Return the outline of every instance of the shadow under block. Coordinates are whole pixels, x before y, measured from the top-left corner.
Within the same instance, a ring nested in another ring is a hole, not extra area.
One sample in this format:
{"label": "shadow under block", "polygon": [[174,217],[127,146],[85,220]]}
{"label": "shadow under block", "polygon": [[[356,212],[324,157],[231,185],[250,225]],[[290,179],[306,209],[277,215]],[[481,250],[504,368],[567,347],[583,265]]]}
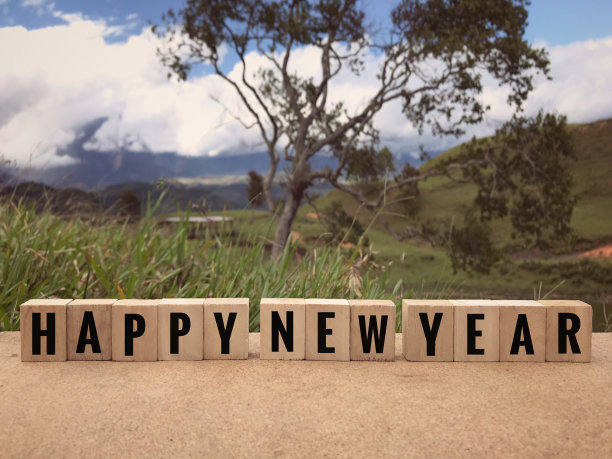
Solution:
{"label": "shadow under block", "polygon": [[112,361],[157,361],[157,340],[158,336],[157,327],[157,310],[160,300],[117,300],[112,307]]}
{"label": "shadow under block", "polygon": [[21,353],[21,360],[30,362],[37,361],[66,361],[66,306],[73,300],[53,299],[33,299],[23,303],[20,307]]}
{"label": "shadow under block", "polygon": [[395,361],[395,340],[396,306],[391,300],[348,300],[350,308],[350,359],[360,361]]}
{"label": "shadow under block", "polygon": [[159,303],[157,324],[158,336],[157,340],[158,344],[157,360],[203,360],[203,331],[204,323],[203,319],[205,299],[178,298],[180,299],[164,299]]}
{"label": "shadow under block", "polygon": [[344,299],[305,299],[306,339],[305,356],[306,360],[350,361],[350,307],[348,301]]}
{"label": "shadow under block", "polygon": [[546,354],[546,361],[563,362],[590,362],[592,349],[592,307],[588,304],[581,301],[571,300],[541,300],[540,303],[547,307]]}
{"label": "shadow under block", "polygon": [[305,356],[305,300],[294,298],[262,298],[260,305],[260,359],[303,360]]}
{"label": "shadow under block", "polygon": [[493,303],[499,307],[500,347],[500,361],[507,362],[544,362],[546,353],[546,307],[536,301],[528,300],[498,300]]}
{"label": "shadow under block", "polygon": [[454,304],[448,300],[402,300],[402,334],[403,354],[407,361],[454,361]]}
{"label": "shadow under block", "polygon": [[478,362],[491,361],[499,361],[499,306],[496,306],[492,300],[450,300],[454,305],[454,361]]}
{"label": "shadow under block", "polygon": [[249,315],[249,298],[207,298],[204,305],[204,359],[248,359]]}
{"label": "shadow under block", "polygon": [[69,303],[67,307],[67,360],[111,360],[112,356],[112,306],[116,299],[78,299]]}

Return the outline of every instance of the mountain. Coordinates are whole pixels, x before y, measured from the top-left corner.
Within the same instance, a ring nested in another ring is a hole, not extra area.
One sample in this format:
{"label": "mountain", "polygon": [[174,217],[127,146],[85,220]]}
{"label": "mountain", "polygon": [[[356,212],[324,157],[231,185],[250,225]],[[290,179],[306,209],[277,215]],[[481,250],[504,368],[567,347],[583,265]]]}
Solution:
{"label": "mountain", "polygon": [[[35,169],[21,170],[18,175],[22,181],[34,181],[57,187],[75,187],[83,189],[102,189],[110,185],[139,182],[154,182],[161,178],[194,178],[245,177],[251,169],[265,175],[269,166],[269,158],[266,152],[256,152],[245,154],[226,154],[215,156],[184,156],[173,152],[155,153],[148,151],[136,152],[121,148],[113,152],[101,152],[89,150],[85,147],[106,119],[100,118],[87,124],[72,143],[58,151],[58,155],[73,158],[73,164]],[[312,169],[318,169],[337,166],[337,160],[331,156],[317,155],[311,159]],[[404,154],[398,157],[398,165],[406,162],[419,163],[412,155]],[[290,164],[282,159],[277,170],[282,171]]]}
{"label": "mountain", "polygon": [[22,182],[17,184],[12,184],[5,186],[0,186],[0,200],[12,201],[16,203],[21,202],[26,205],[34,207],[38,212],[46,210],[58,215],[67,216],[82,216],[99,213],[107,210],[107,206],[105,205],[97,194],[73,188],[64,188],[60,189],[39,183],[31,182]]}

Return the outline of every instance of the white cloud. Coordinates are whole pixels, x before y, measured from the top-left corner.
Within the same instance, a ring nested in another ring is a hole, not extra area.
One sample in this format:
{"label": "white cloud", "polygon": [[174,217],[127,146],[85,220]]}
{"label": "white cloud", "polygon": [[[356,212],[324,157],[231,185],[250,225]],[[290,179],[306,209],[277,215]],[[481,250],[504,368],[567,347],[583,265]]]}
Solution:
{"label": "white cloud", "polygon": [[[247,131],[210,95],[221,100],[232,113],[245,114],[232,89],[214,75],[201,76],[182,83],[168,80],[156,54],[157,39],[146,29],[123,42],[107,43],[105,37],[124,33],[126,25],[112,27],[102,21],[92,21],[80,15],[68,15],[55,11],[55,15],[65,20],[66,24],[33,30],[17,27],[0,28],[0,126],[0,156],[22,165],[42,166],[70,161],[70,158],[57,156],[57,151],[75,139],[83,126],[94,119],[107,118],[87,147],[101,151],[112,150],[121,145],[137,150],[146,148],[156,152],[173,151],[187,155],[209,155],[227,152],[243,152],[261,149],[261,141],[255,128]],[[612,38],[550,48],[552,82],[540,79],[526,107],[529,114],[541,108],[567,114],[572,123],[612,116],[612,92],[607,75],[612,74]],[[427,135],[421,139],[402,115],[399,102],[384,108],[375,119],[383,141],[396,151],[414,151],[421,142],[431,149],[445,148],[456,143],[456,139],[434,139]],[[345,100],[349,108],[357,109],[375,89],[378,56],[366,55],[367,69],[359,76],[343,74],[330,91],[334,100]],[[469,132],[486,135],[510,114],[503,91],[489,82],[482,97],[493,106],[487,122]],[[318,54],[314,49],[296,50],[296,68],[316,76]],[[251,53],[249,61],[264,64],[265,58]]]}
{"label": "white cloud", "polygon": [[48,2],[48,0],[22,0],[21,3],[22,6],[25,7],[39,6],[43,4]]}

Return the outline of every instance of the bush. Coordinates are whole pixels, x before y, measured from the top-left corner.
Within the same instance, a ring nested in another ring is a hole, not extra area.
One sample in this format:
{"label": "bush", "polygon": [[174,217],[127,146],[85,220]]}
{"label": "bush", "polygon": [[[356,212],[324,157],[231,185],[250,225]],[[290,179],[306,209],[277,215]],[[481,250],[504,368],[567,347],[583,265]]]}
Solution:
{"label": "bush", "polygon": [[467,212],[465,219],[465,227],[453,228],[450,233],[448,241],[447,250],[449,256],[455,273],[460,269],[467,271],[468,273],[473,272],[480,274],[489,274],[491,268],[501,257],[501,253],[495,248],[491,239],[491,229],[487,224],[479,221],[472,212]]}
{"label": "bush", "polygon": [[325,222],[329,235],[328,240],[331,242],[349,242],[356,245],[370,245],[367,236],[362,237],[366,231],[359,221],[345,212],[340,201],[333,200],[324,210]]}
{"label": "bush", "polygon": [[119,214],[126,217],[130,218],[139,219],[141,215],[141,202],[137,195],[130,189],[126,187],[122,192],[117,199],[115,206]]}

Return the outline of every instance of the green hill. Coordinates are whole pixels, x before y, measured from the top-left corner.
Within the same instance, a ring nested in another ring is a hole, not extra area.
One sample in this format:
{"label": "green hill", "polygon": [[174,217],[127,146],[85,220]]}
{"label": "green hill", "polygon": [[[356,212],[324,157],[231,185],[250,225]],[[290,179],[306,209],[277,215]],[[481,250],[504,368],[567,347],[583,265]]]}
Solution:
{"label": "green hill", "polygon": [[[585,124],[570,125],[569,128],[574,138],[577,160],[568,164],[575,180],[574,191],[578,198],[572,217],[571,225],[583,246],[594,245],[612,238],[612,149],[612,119]],[[435,177],[419,184],[420,194],[416,199],[417,211],[413,217],[407,217],[405,207],[400,203],[388,205],[385,210],[386,218],[396,230],[400,231],[407,225],[413,225],[429,219],[453,218],[460,223],[466,209],[471,206],[476,193],[475,185],[456,183],[445,177]],[[339,191],[335,190],[317,200],[317,205],[321,210],[335,200],[340,201],[347,212],[354,215],[360,206],[353,198]],[[510,242],[510,223],[501,221],[494,224],[493,228],[498,242]],[[442,153],[420,167],[425,170],[434,166],[440,161],[457,154],[462,147],[459,146]],[[362,224],[367,224],[371,216],[363,210],[360,212]],[[394,201],[394,195],[389,195],[389,202]],[[375,228],[382,229],[381,224],[374,224]]]}

